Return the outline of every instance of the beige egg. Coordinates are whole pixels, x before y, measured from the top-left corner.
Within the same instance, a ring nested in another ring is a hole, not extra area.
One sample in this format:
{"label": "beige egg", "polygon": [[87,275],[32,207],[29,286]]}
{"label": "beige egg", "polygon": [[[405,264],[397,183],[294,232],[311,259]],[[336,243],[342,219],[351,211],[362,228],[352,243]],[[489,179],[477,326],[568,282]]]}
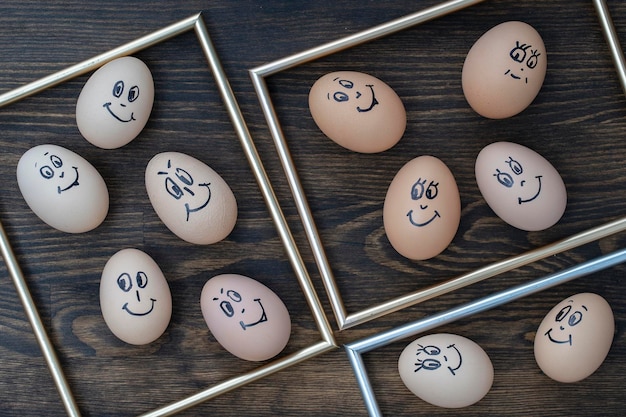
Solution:
{"label": "beige egg", "polygon": [[111,61],[98,69],[87,81],[81,91],[76,104],[76,120],[79,131],[87,141],[100,148],[111,149],[122,147],[137,137],[145,126],[150,116],[154,100],[154,85],[151,73],[147,66],[140,60],[134,57],[123,57]]}
{"label": "beige egg", "polygon": [[494,374],[493,366],[487,353],[477,344],[471,340],[461,336],[452,334],[441,333],[423,336],[409,344],[400,355],[398,362],[398,371],[403,382],[410,391],[423,400],[436,406],[448,408],[460,408],[469,406],[481,400],[490,390],[493,382]]}
{"label": "beige egg", "polygon": [[237,204],[234,194],[223,178],[206,164],[186,154],[174,152],[164,152],[154,156],[147,165],[145,173],[145,184],[149,199],[155,211],[161,220],[175,235],[188,242],[201,245],[217,243],[227,237],[235,226],[237,218]]}
{"label": "beige egg", "polygon": [[103,270],[100,283],[100,306],[103,317],[107,325],[114,335],[126,343],[137,345],[142,345],[150,343],[162,335],[170,322],[172,310],[172,300],[169,286],[161,270],[154,260],[147,254],[137,249],[127,248],[115,253],[108,261]]}
{"label": "beige egg", "polygon": [[606,300],[597,294],[589,293],[580,293],[567,298],[562,301],[549,311],[540,324],[535,337],[534,346],[535,359],[541,370],[548,376],[557,381],[566,383],[577,382],[593,374],[601,365],[608,354],[613,340],[615,329],[615,323],[612,309]]}
{"label": "beige egg", "polygon": [[223,274],[214,277],[207,281],[202,290],[200,303],[203,316],[211,332],[220,345],[234,355],[242,359],[252,361],[263,361],[271,358],[279,354],[287,344],[291,334],[291,324],[289,312],[280,298],[270,289],[256,280],[242,275],[232,274]]}
{"label": "beige egg", "polygon": [[339,145],[356,152],[365,153],[375,153],[384,151],[394,146],[403,136],[406,126],[406,111],[400,98],[390,86],[371,75],[352,71],[339,71],[324,75],[313,84],[309,94],[309,108],[314,121],[323,133]]}
{"label": "beige egg", "polygon": [[478,186],[485,200],[492,210],[503,220],[513,226],[526,231],[536,231],[548,228],[557,223],[564,213],[567,203],[567,194],[564,182],[556,169],[543,157],[536,152],[524,146],[509,142],[495,142],[483,148],[479,154],[475,163],[475,173]]}
{"label": "beige egg", "polygon": [[470,49],[464,63],[462,71],[462,86],[465,97],[472,108],[482,116],[494,119],[508,118],[521,112],[529,106],[539,93],[545,77],[547,68],[547,54],[543,40],[537,31],[531,26],[523,22],[509,21],[495,26],[480,37]]}
{"label": "beige egg", "polygon": [[454,238],[460,223],[461,207],[459,191],[453,175],[447,166],[438,158],[431,156],[420,156],[406,163],[397,173],[390,184],[383,204],[383,220],[385,232],[391,244],[398,253],[410,259],[421,260],[432,258],[445,250]]}
{"label": "beige egg", "polygon": [[56,145],[47,144],[36,146],[25,152],[20,159],[17,166],[17,181],[21,194],[32,211],[43,221],[54,228],[67,233],[81,233],[96,229],[104,220],[108,212],[109,204],[109,196],[106,184],[99,172],[86,160],[79,155],[65,148]]}

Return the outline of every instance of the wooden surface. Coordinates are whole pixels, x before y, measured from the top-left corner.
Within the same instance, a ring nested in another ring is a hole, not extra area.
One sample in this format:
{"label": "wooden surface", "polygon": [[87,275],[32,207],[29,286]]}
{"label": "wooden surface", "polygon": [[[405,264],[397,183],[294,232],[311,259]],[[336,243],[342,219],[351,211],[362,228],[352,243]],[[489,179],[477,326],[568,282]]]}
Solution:
{"label": "wooden surface", "polygon": [[[626,141],[626,102],[590,1],[491,1],[270,77],[268,85],[348,312],[356,311],[626,215]],[[0,216],[84,416],[133,416],[170,403],[259,365],[237,359],[221,348],[207,330],[199,308],[200,290],[208,278],[223,272],[243,273],[265,283],[284,299],[294,322],[290,343],[280,357],[319,341],[318,332],[193,33],[187,33],[137,54],[151,68],[156,84],[156,102],[150,121],[140,137],[121,149],[106,151],[92,146],[79,135],[74,118],[75,100],[88,75],[82,76],[0,110],[0,173],[3,179]],[[437,1],[272,0],[268,1],[56,1],[4,0],[0,6],[0,92],[11,90],[201,11],[285,213],[333,325],[334,320],[247,70],[430,6]],[[625,266],[619,266],[437,329],[469,337],[481,345],[493,360],[496,381],[487,397],[467,409],[447,410],[426,404],[405,389],[396,372],[397,357],[411,338],[364,355],[381,410],[387,416],[537,416],[622,415],[625,408],[626,338]],[[548,73],[540,95],[526,112],[505,121],[483,120],[468,107],[461,90],[460,73],[465,54],[481,33],[506,20],[526,20],[542,34],[549,54]],[[412,263],[392,250],[382,228],[382,204],[389,181],[405,162],[424,153],[440,157],[454,173],[461,193],[462,213],[460,229],[448,250],[432,260]],[[239,219],[234,232],[224,241],[208,247],[193,246],[176,238],[160,223],[148,201],[143,182],[144,165],[157,151],[182,151],[205,161],[228,181],[239,203]],[[362,155],[343,150],[322,135],[307,112],[307,90],[320,75],[339,68],[368,72],[388,82],[404,100],[408,116],[407,130],[399,145],[380,155]],[[185,411],[181,415],[250,416],[364,416],[365,407],[343,349],[337,349]],[[93,163],[107,181],[111,198],[110,214],[98,229],[81,235],[68,235],[45,226],[27,207],[17,188],[14,169],[23,151],[43,142],[69,147]],[[473,163],[481,147],[498,140],[514,141],[537,150],[557,167],[568,189],[568,207],[560,223],[545,231],[528,233],[510,227],[494,216],[481,197],[473,175]],[[558,384],[541,373],[533,358],[533,337],[542,318],[557,302],[574,293],[592,291],[606,297],[615,312],[616,332],[612,348],[601,369],[577,384]],[[170,284],[174,306],[170,327],[158,341],[143,347],[128,346],[111,335],[100,314],[98,291],[101,269],[112,254],[126,246],[144,250],[159,263]],[[0,264],[0,416],[62,416],[65,412],[5,267]],[[575,264],[622,247],[626,237],[619,234],[336,334],[339,343],[356,340]],[[609,3],[617,27],[626,43],[626,4],[616,0]]]}

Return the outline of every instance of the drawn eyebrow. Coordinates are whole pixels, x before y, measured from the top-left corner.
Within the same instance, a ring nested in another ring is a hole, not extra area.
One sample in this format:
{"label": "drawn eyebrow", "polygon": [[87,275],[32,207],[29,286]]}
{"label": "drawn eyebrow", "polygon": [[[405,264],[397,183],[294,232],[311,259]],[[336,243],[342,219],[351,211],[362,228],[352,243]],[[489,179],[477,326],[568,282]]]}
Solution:
{"label": "drawn eyebrow", "polygon": [[584,305],[582,305],[582,309],[583,308],[586,310],[584,311],[588,311],[587,307]]}

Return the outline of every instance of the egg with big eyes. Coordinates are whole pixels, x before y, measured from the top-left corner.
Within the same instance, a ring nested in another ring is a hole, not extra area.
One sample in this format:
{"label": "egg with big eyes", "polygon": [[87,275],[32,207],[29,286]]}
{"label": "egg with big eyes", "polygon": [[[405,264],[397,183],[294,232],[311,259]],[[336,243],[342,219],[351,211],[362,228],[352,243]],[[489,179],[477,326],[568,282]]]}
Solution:
{"label": "egg with big eyes", "polygon": [[176,152],[165,152],[155,155],[149,162],[145,171],[145,184],[149,199],[158,216],[168,229],[180,238],[190,243],[203,245],[216,243],[227,237],[234,228],[237,218],[237,203],[231,188],[219,174],[207,165],[197,159],[185,154]]}
{"label": "egg with big eyes", "polygon": [[168,283],[157,263],[145,252],[132,248],[127,248],[117,252],[108,260],[102,272],[99,291],[101,312],[108,327],[115,336],[128,344],[141,345],[151,343],[164,333],[170,322],[172,310],[172,299]]}
{"label": "egg with big eyes", "polygon": [[547,55],[544,43],[538,32],[531,26],[526,23],[517,21],[508,21],[495,26],[480,37],[469,50],[462,68],[462,88],[466,99],[474,111],[487,118],[500,119],[511,117],[521,112],[531,104],[538,94],[543,84],[547,69]]}
{"label": "egg with big eyes", "polygon": [[128,56],[116,59],[105,64],[92,74],[83,87],[77,100],[76,109],[76,121],[79,131],[86,140],[98,147],[106,149],[112,149],[122,147],[137,137],[146,125],[152,110],[154,99],[154,84],[151,72],[145,63],[137,58]]}
{"label": "egg with big eyes", "polygon": [[485,200],[491,209],[503,220],[513,226],[526,231],[537,231],[546,229],[557,223],[564,213],[567,203],[567,194],[565,185],[559,173],[550,162],[533,150],[524,146],[509,142],[495,142],[483,148],[478,155],[475,164],[475,172],[477,184]]}
{"label": "egg with big eyes", "polygon": [[388,188],[383,207],[383,224],[388,240],[396,251],[405,257],[415,260],[424,260],[434,257],[446,249],[453,239],[460,225],[461,207],[460,196],[456,182],[450,169],[438,158],[426,155],[418,157],[406,163],[396,174]]}
{"label": "egg with big eyes", "polygon": [[494,373],[493,366],[488,355],[480,346],[470,339],[458,335],[443,333],[423,336],[409,344],[402,352],[398,361],[398,369],[401,379],[407,388],[418,397],[427,402],[440,407],[449,408],[460,408],[469,406],[481,400],[489,391],[493,383]]}
{"label": "egg with big eyes", "polygon": [[309,109],[316,124],[325,135],[344,148],[361,153],[375,153],[384,151],[394,146],[403,136],[406,126],[406,111],[400,98],[390,86],[377,78],[368,74],[352,71],[339,71],[324,75],[315,82],[309,91]]}
{"label": "egg with big eyes", "polygon": [[67,233],[81,233],[96,229],[104,220],[108,212],[109,204],[109,194],[105,181],[95,167],[82,157],[74,152],[60,146],[49,144],[34,146],[24,153],[18,162],[16,175],[19,189],[24,199],[32,211],[44,222],[54,228]]}
{"label": "egg with big eyes", "polygon": [[234,355],[242,359],[250,361],[263,361],[278,355],[286,346],[290,337],[291,329],[290,315],[282,300],[270,289],[261,283],[251,278],[236,274],[222,274],[209,279],[203,287],[200,300],[202,314],[210,331],[221,346]]}
{"label": "egg with big eyes", "polygon": [[546,375],[559,382],[570,383],[579,381],[586,378],[595,372],[602,364],[609,352],[613,340],[615,329],[615,321],[611,307],[603,297],[592,293],[580,293],[567,298],[560,302],[547,313],[537,330],[534,343],[534,353],[537,364]]}

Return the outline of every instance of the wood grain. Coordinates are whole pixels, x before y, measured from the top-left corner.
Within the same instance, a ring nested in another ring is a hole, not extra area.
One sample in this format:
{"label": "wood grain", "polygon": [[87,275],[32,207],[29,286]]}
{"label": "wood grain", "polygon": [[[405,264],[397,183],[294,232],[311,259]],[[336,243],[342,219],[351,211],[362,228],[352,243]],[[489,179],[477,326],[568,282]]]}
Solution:
{"label": "wood grain", "polygon": [[[266,80],[347,310],[353,312],[610,221],[625,214],[626,103],[590,1],[489,1],[448,16],[277,74]],[[280,295],[291,312],[294,332],[283,356],[320,340],[316,327],[194,35],[190,32],[136,54],[150,66],[156,83],[155,108],[142,135],[121,150],[97,150],[80,136],[74,121],[75,102],[87,74],[0,110],[0,171],[3,179],[0,215],[84,416],[133,416],[176,400],[258,366],[235,358],[217,344],[202,319],[198,300],[203,283],[213,275],[230,271],[258,278]],[[332,323],[332,313],[248,73],[248,69],[437,4],[437,0],[368,2],[342,0],[298,1],[110,1],[106,2],[5,0],[0,7],[0,91],[8,91],[201,11],[276,192]],[[479,342],[493,360],[496,376],[492,391],[475,406],[459,410],[440,409],[421,401],[404,388],[396,372],[397,357],[409,339],[364,355],[380,407],[386,416],[622,415],[626,405],[623,383],[626,366],[624,267],[620,266],[437,329],[460,334]],[[504,20],[525,20],[541,32],[549,52],[548,74],[538,98],[524,113],[501,122],[480,118],[468,107],[460,87],[460,72],[466,52],[482,33]],[[423,153],[437,156],[449,166],[458,181],[462,205],[461,227],[448,250],[430,261],[406,261],[389,246],[382,225],[382,203],[389,183],[403,163]],[[240,215],[234,232],[224,241],[206,248],[187,244],[170,233],[152,210],[143,185],[144,166],[156,152],[173,150],[188,153],[206,162],[224,177],[237,197]],[[386,81],[404,99],[408,117],[407,131],[398,145],[380,155],[360,155],[340,148],[320,133],[307,110],[308,88],[324,73],[340,69],[368,72]],[[338,349],[187,410],[180,415],[261,416],[288,415],[323,416],[366,416],[365,407],[343,349]],[[98,229],[82,235],[67,235],[47,227],[28,209],[15,183],[15,165],[23,152],[40,143],[54,143],[72,149],[90,161],[105,177],[111,197],[110,215]],[[472,164],[481,148],[496,140],[514,141],[535,149],[556,166],[568,187],[568,206],[562,221],[544,232],[523,232],[501,222],[486,205],[475,183]],[[534,332],[547,311],[564,297],[587,290],[604,296],[614,308],[617,329],[611,352],[599,371],[577,384],[558,384],[542,374],[533,359]],[[98,287],[103,265],[112,254],[125,247],[139,247],[156,259],[170,283],[174,306],[171,324],[160,340],[141,348],[124,344],[109,332],[99,312]],[[5,267],[0,264],[0,416],[62,416],[64,411]],[[336,334],[339,343],[346,343],[550,273],[625,246],[625,236],[619,234]],[[626,5],[613,0],[609,5],[620,35],[626,43]]]}

